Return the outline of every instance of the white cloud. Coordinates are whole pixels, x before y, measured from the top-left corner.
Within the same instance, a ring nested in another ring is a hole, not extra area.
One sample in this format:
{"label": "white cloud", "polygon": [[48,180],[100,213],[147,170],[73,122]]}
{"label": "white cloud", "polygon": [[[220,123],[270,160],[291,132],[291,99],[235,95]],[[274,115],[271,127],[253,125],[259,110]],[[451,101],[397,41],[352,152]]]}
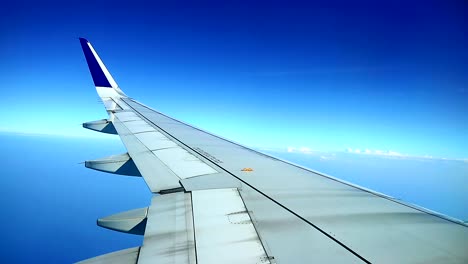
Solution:
{"label": "white cloud", "polygon": [[335,156],[336,155],[332,154],[327,156],[324,155],[320,156],[320,161],[333,160],[335,159]]}
{"label": "white cloud", "polygon": [[[363,155],[369,155],[380,156],[384,158],[412,159],[429,160],[454,160],[468,163],[468,158],[449,158],[435,157],[428,155],[421,156],[405,154],[396,151],[390,150],[374,150],[367,148],[346,148],[344,151],[348,153]],[[294,147],[290,146],[286,148],[288,153],[298,153],[316,155],[320,158],[320,161],[331,160],[337,159],[336,158],[333,153],[333,152],[315,151],[308,147],[303,146],[301,147]]]}
{"label": "white cloud", "polygon": [[299,152],[306,153],[311,153],[312,152],[311,148],[305,147],[300,147],[299,150]]}
{"label": "white cloud", "polygon": [[394,151],[389,150],[386,154],[386,155],[393,156],[406,156],[402,154]]}
{"label": "white cloud", "polygon": [[453,160],[465,162],[468,162],[468,159],[458,158],[453,159],[451,158],[438,157],[434,157],[430,155],[419,156],[415,155],[404,154],[396,151],[390,150],[372,150],[367,148],[363,150],[362,150],[358,148],[354,149],[350,148],[345,148],[345,152],[349,153],[358,154],[373,155],[391,158],[409,158],[416,159],[437,160]]}
{"label": "white cloud", "polygon": [[350,153],[361,154],[375,155],[390,156],[400,156],[398,157],[408,156],[398,152],[390,150],[386,151],[380,150],[375,150],[367,149],[362,150],[358,148],[354,149],[348,148],[347,147],[346,152]]}
{"label": "white cloud", "polygon": [[308,147],[304,147],[304,146],[298,148],[289,146],[288,148],[287,146],[287,152],[290,153],[301,153],[308,154],[312,153],[312,149]]}

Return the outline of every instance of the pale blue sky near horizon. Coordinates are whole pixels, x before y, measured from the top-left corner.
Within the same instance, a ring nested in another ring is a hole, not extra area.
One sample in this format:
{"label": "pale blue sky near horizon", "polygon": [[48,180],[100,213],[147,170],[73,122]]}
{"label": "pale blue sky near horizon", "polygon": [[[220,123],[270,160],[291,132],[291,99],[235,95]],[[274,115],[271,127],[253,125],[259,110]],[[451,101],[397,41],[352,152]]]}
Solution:
{"label": "pale blue sky near horizon", "polygon": [[[9,226],[3,230],[2,237],[4,244],[0,249],[1,261],[7,263],[69,263],[122,249],[139,246],[142,242],[142,236],[129,235],[101,228],[96,225],[96,219],[124,211],[149,206],[151,194],[142,178],[114,175],[88,169],[83,166],[82,161],[125,152],[125,149],[117,136],[108,135],[101,138],[92,138],[0,133],[2,175],[0,179],[2,218],[2,226]],[[462,220],[468,220],[468,192],[466,192],[468,163],[460,161],[425,159],[402,159],[397,157],[362,155],[346,153],[290,152],[281,152],[269,151],[274,155],[347,181]]]}
{"label": "pale blue sky near horizon", "polygon": [[83,122],[107,117],[99,102],[79,44],[78,36],[89,39],[123,90],[139,101],[169,115],[249,146],[268,148],[306,147],[322,151],[341,151],[348,149],[391,151],[414,156],[428,156],[462,159],[468,158],[468,90],[467,45],[465,20],[466,6],[463,1],[425,1],[424,5],[418,2],[396,1],[388,2],[358,1],[352,4],[345,1],[287,4],[274,1],[249,3],[213,2],[180,5],[157,1],[134,1],[130,5],[115,0],[111,6],[104,1],[93,2],[20,1],[7,3],[1,12],[0,20],[2,32],[0,71],[2,95],[0,130],[38,134],[58,134],[72,136],[95,136],[80,127]]}

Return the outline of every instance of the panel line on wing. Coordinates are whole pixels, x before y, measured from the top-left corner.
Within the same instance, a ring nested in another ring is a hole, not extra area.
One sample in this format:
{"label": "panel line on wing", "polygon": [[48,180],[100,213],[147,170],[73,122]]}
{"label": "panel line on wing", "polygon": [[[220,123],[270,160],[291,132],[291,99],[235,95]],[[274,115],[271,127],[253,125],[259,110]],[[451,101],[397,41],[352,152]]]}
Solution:
{"label": "panel line on wing", "polygon": [[191,210],[192,224],[193,240],[194,244],[195,258],[195,263],[199,263],[198,260],[197,246],[196,237],[196,230],[194,226],[195,220],[194,212],[193,201],[193,196],[191,192],[189,192],[190,194]]}
{"label": "panel line on wing", "polygon": [[[197,259],[202,263],[215,263],[224,262],[223,259],[233,263],[270,263],[270,259],[265,251],[261,241],[258,236],[240,195],[237,188],[229,188],[225,189],[213,189],[192,191],[192,204],[194,219],[194,226],[196,241]],[[218,254],[212,254],[212,252],[218,252]]]}
{"label": "panel line on wing", "polygon": [[[404,201],[398,200],[392,197],[363,187],[334,177],[321,172],[316,171],[288,161],[272,156],[266,154],[256,150],[247,147],[239,143],[204,130],[187,123],[166,115],[130,98],[125,98],[124,101],[128,100],[133,103],[143,107],[148,111],[152,111],[182,125],[185,125],[191,128],[196,130],[207,134],[222,140],[233,144],[244,149],[262,156],[297,168],[316,175],[351,187],[356,189],[379,197],[392,202],[408,207],[433,216],[443,219],[462,226],[467,226],[467,224],[459,220],[433,211],[413,204],[405,203]],[[205,157],[204,154],[200,153],[184,144],[186,146],[195,152],[210,161],[210,159]],[[170,135],[167,131],[165,131],[159,126],[152,122],[154,125],[166,133]],[[133,106],[126,102],[129,107],[139,113]],[[179,143],[183,141],[176,139]]]}
{"label": "panel line on wing", "polygon": [[[279,202],[274,199],[250,184],[241,178],[237,176],[217,163],[210,162],[215,166],[232,176],[253,189],[265,197],[278,205],[300,219],[305,222],[336,243],[366,263],[371,263],[369,261],[339,240],[308,220],[300,215]],[[203,157],[203,155],[195,150],[190,146],[180,140],[172,135],[171,136],[174,140],[178,141],[180,145],[184,145],[187,148],[194,152]],[[169,133],[159,126],[152,121],[148,120],[151,123],[161,131],[168,135],[171,135]],[[140,113],[133,106],[129,105],[136,113]]]}
{"label": "panel line on wing", "polygon": [[[155,158],[170,171],[180,179],[184,179],[196,176],[212,174],[218,173],[219,172],[197,157],[190,153],[161,132],[157,131],[153,126],[149,124],[143,119],[133,112],[120,112],[114,114],[115,118],[131,133],[122,132],[127,136],[133,137],[141,143],[149,152]],[[142,173],[142,174],[146,180],[144,173]],[[139,163],[136,161],[137,167]],[[129,151],[130,155],[133,154]]]}
{"label": "panel line on wing", "polygon": [[[254,214],[252,211],[246,210],[247,213],[252,221],[253,227],[260,241],[264,251],[268,256],[273,256],[267,246],[266,242],[263,240],[258,231],[258,229],[255,223],[256,222],[255,219]],[[238,188],[237,191],[239,195],[241,198],[243,204],[246,209],[248,208],[246,205],[244,200]]]}

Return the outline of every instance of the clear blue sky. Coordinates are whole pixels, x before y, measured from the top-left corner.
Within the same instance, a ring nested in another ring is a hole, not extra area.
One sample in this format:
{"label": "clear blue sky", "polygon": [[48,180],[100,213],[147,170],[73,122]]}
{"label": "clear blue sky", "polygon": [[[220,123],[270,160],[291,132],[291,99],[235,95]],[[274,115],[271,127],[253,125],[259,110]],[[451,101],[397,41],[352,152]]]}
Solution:
{"label": "clear blue sky", "polygon": [[161,111],[247,145],[266,147],[306,146],[317,150],[342,150],[349,148],[396,151],[402,153],[453,158],[468,158],[468,78],[467,3],[462,1],[317,1],[308,5],[278,1],[226,3],[222,1],[205,2],[196,5],[179,1],[51,1],[16,1],[3,4],[0,13],[1,46],[0,51],[0,84],[2,95],[0,129],[33,133],[54,133],[83,136],[95,135],[80,128],[80,122],[106,117],[103,108],[99,103],[77,37],[84,37],[90,40],[122,89],[136,99]]}

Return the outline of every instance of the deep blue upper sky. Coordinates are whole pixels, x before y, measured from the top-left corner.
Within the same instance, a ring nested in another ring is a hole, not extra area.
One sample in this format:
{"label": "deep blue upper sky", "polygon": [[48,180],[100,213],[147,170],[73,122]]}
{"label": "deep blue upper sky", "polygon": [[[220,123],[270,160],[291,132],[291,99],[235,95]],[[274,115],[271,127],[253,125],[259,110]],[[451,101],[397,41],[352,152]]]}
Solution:
{"label": "deep blue upper sky", "polygon": [[468,95],[467,8],[466,1],[318,1],[307,4],[274,1],[229,3],[217,1],[194,4],[177,1],[107,1],[17,1],[3,4],[0,13],[1,42],[0,47],[0,81],[2,96],[0,129],[36,133],[54,133],[74,135],[92,135],[79,127],[81,122],[106,117],[103,108],[99,103],[77,37],[89,39],[123,90],[132,97],[161,111],[242,143],[259,147],[305,146],[320,150],[342,150],[346,148],[395,151],[409,154],[456,158],[468,158]]}

